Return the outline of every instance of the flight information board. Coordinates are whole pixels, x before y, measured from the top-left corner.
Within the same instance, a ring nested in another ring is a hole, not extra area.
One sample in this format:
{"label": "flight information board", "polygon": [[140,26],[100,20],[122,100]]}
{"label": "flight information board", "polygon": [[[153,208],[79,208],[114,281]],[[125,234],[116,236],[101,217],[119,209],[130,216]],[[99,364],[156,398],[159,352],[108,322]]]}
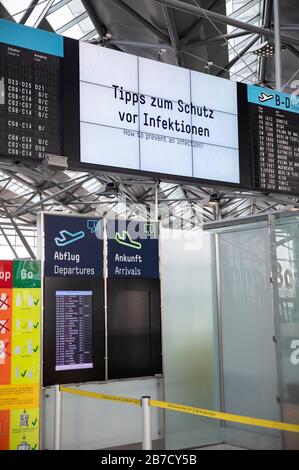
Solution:
{"label": "flight information board", "polygon": [[44,308],[43,341],[46,346],[43,350],[43,385],[47,386],[59,384],[70,384],[105,380],[105,319],[103,281],[101,277],[72,277],[67,275],[61,278],[55,277],[44,277]]}
{"label": "flight information board", "polygon": [[9,157],[32,158],[43,158],[48,153],[59,155],[63,152],[61,148],[60,73],[60,58],[43,53],[23,48],[0,43],[0,97],[1,101],[0,112],[0,153]]}
{"label": "flight information board", "polygon": [[[279,192],[299,194],[299,119],[298,108],[295,101],[293,103],[290,97],[282,93],[275,92],[257,87],[250,87],[251,91],[249,94],[249,112],[251,127],[250,137],[252,146],[254,166],[254,185],[259,188],[271,192]],[[257,94],[255,99],[251,94]]]}
{"label": "flight information board", "polygon": [[291,193],[299,193],[299,121],[292,114],[276,110],[252,105],[251,108],[252,127],[255,138],[254,152],[256,159],[256,169],[255,173],[256,185],[262,189],[273,191],[281,191]]}
{"label": "flight information board", "polygon": [[92,332],[92,291],[56,291],[56,365],[55,370],[58,371],[80,369],[87,369],[93,367]]}

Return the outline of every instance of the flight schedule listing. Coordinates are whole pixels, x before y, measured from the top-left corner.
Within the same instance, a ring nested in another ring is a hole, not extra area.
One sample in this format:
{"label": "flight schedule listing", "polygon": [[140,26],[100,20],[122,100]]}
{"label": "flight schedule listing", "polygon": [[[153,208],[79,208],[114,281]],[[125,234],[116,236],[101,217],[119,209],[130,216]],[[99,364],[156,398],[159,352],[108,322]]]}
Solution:
{"label": "flight schedule listing", "polygon": [[252,134],[254,150],[255,170],[255,182],[258,187],[265,190],[299,194],[299,114],[264,106],[258,106],[251,104],[250,109],[252,128]]}
{"label": "flight schedule listing", "polygon": [[43,158],[49,153],[58,155],[62,154],[60,124],[61,120],[60,101],[60,58],[50,55],[18,47],[0,43],[0,154],[5,156],[23,159],[30,158]]}
{"label": "flight schedule listing", "polygon": [[92,291],[56,291],[56,371],[60,371],[93,368],[92,339]]}

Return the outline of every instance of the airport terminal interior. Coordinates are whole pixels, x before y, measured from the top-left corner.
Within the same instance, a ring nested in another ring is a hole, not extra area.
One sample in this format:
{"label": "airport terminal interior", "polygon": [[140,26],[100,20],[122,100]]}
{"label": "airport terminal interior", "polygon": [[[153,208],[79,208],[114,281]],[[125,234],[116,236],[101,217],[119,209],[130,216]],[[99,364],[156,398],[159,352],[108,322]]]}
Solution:
{"label": "airport terminal interior", "polygon": [[0,450],[174,450],[299,450],[299,0],[0,0]]}

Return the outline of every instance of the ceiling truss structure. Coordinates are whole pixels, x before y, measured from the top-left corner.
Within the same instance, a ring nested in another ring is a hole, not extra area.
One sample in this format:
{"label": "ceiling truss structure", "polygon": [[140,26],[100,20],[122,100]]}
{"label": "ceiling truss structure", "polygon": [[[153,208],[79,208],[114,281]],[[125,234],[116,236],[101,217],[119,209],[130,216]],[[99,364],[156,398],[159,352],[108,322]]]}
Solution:
{"label": "ceiling truss structure", "polygon": [[[299,208],[299,199],[291,197],[255,193],[233,192],[227,189],[214,189],[186,184],[179,184],[135,177],[110,175],[96,172],[53,171],[41,163],[34,167],[30,166],[0,163],[0,230],[3,236],[12,225],[31,258],[33,252],[24,235],[26,231],[35,227],[37,214],[41,211],[46,211],[103,217],[116,217],[132,219],[151,220],[158,218],[166,228],[200,229],[204,223],[259,214]],[[211,195],[215,193],[221,198],[218,202],[211,201]]]}
{"label": "ceiling truss structure", "polygon": [[[273,25],[271,23],[273,8],[273,0],[140,0],[144,7],[155,5],[160,7],[160,16],[164,17],[164,24],[162,28],[149,19],[146,10],[142,15],[131,0],[109,0],[110,5],[116,5],[120,11],[128,15],[132,24],[136,23],[155,36],[155,40],[150,42],[134,40],[134,34],[132,39],[113,37],[110,32],[111,24],[106,24],[102,21],[96,8],[97,2],[88,0],[22,0],[19,4],[21,9],[22,1],[26,8],[12,15],[5,7],[9,7],[9,0],[0,0],[0,16],[12,20],[22,12],[22,17],[18,21],[29,26],[45,28],[85,41],[92,41],[104,46],[135,53],[134,49],[142,47],[149,49],[159,50],[156,54],[157,60],[160,49],[172,50],[174,63],[184,66],[186,57],[198,58],[199,66],[208,69],[209,73],[226,76],[239,81],[259,83],[266,83],[265,76],[266,58],[254,57],[250,50],[256,42],[262,42],[267,38],[273,41],[274,37]],[[196,56],[195,50],[211,44],[228,47],[230,60],[223,67],[207,57]],[[298,59],[299,52],[298,24],[282,25],[281,43]],[[180,13],[187,14],[195,19],[191,25],[183,35],[179,34],[178,20],[175,15]],[[202,23],[211,23],[215,33],[209,37],[201,37],[201,29]],[[217,6],[225,1],[228,9],[232,9],[231,13],[226,16],[217,12]],[[57,16],[64,17],[66,8],[70,16],[66,22],[57,22]],[[231,29],[228,33],[218,30],[221,25]],[[255,61],[258,74],[253,73],[252,61]],[[86,19],[90,20],[87,27]],[[75,33],[74,27],[78,28]]]}
{"label": "ceiling truss structure", "polygon": [[[97,172],[54,171],[39,161],[35,166],[28,163],[20,164],[0,161],[0,234],[14,254],[19,255],[11,238],[12,228],[30,258],[35,255],[35,246],[27,235],[35,230],[37,213],[42,210],[96,216],[115,216],[148,220],[158,217],[162,224],[171,228],[198,229],[205,223],[223,219],[244,217],[259,214],[299,208],[299,198],[268,194],[231,191],[225,188],[208,188],[197,185],[162,182],[156,179],[119,176]],[[187,61],[188,56],[196,57],[209,73],[225,76],[231,69],[234,79],[259,83],[265,83],[266,71],[266,59],[258,59],[252,74],[253,62],[247,66],[250,49],[257,41],[273,37],[271,26],[271,0],[238,0],[239,7],[228,18],[212,10],[219,0],[210,1],[146,0],[148,4],[159,5],[164,23],[163,27],[151,20],[149,15],[141,15],[139,10],[132,7],[134,2],[127,0],[110,0],[110,4],[116,4],[124,14],[129,15],[132,21],[157,38],[151,42],[125,37],[119,38],[109,35],[110,25],[103,22],[94,7],[94,2],[83,0],[32,0],[19,21],[25,25],[33,16],[36,26],[45,27],[67,35],[71,29],[90,19],[89,29],[82,28],[80,39],[132,53],[140,47],[152,54],[159,60],[165,60],[161,50],[171,51],[173,55],[172,63],[182,66],[188,66]],[[228,64],[222,66],[211,64],[208,57],[200,58],[196,53],[196,48],[210,45],[218,47],[226,46],[230,51]],[[55,29],[51,23],[51,16],[73,5],[75,1],[83,6],[65,23]],[[291,30],[284,27],[283,42],[298,60],[299,37],[295,35],[289,36],[299,25],[292,25]],[[179,34],[177,20],[174,13],[179,10],[192,16],[192,24],[184,34]],[[261,14],[254,16],[244,24],[237,19],[259,4]],[[202,37],[201,28],[205,21],[215,26],[213,35]],[[4,2],[0,2],[0,16],[13,20],[13,16],[5,9]],[[218,28],[223,24],[229,24],[234,28],[225,34]],[[220,195],[219,202],[210,200],[213,193]],[[211,9],[203,9],[202,5],[208,3]],[[248,73],[242,76],[247,67]]]}

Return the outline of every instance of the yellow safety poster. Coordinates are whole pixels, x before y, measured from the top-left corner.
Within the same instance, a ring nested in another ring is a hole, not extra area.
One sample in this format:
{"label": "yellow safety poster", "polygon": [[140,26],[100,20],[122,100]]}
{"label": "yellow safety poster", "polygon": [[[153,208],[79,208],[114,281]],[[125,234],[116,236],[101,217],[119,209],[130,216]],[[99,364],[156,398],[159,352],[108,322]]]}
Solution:
{"label": "yellow safety poster", "polygon": [[40,328],[41,310],[40,261],[17,260],[13,261],[0,261],[0,450],[37,450],[39,445],[39,418],[40,378]]}
{"label": "yellow safety poster", "polygon": [[11,384],[39,383],[40,369],[40,289],[32,288],[13,288],[13,315],[12,350],[11,373]]}
{"label": "yellow safety poster", "polygon": [[10,448],[16,450],[37,450],[39,441],[39,409],[37,408],[32,409],[28,408],[23,409],[11,410],[10,415]]}

